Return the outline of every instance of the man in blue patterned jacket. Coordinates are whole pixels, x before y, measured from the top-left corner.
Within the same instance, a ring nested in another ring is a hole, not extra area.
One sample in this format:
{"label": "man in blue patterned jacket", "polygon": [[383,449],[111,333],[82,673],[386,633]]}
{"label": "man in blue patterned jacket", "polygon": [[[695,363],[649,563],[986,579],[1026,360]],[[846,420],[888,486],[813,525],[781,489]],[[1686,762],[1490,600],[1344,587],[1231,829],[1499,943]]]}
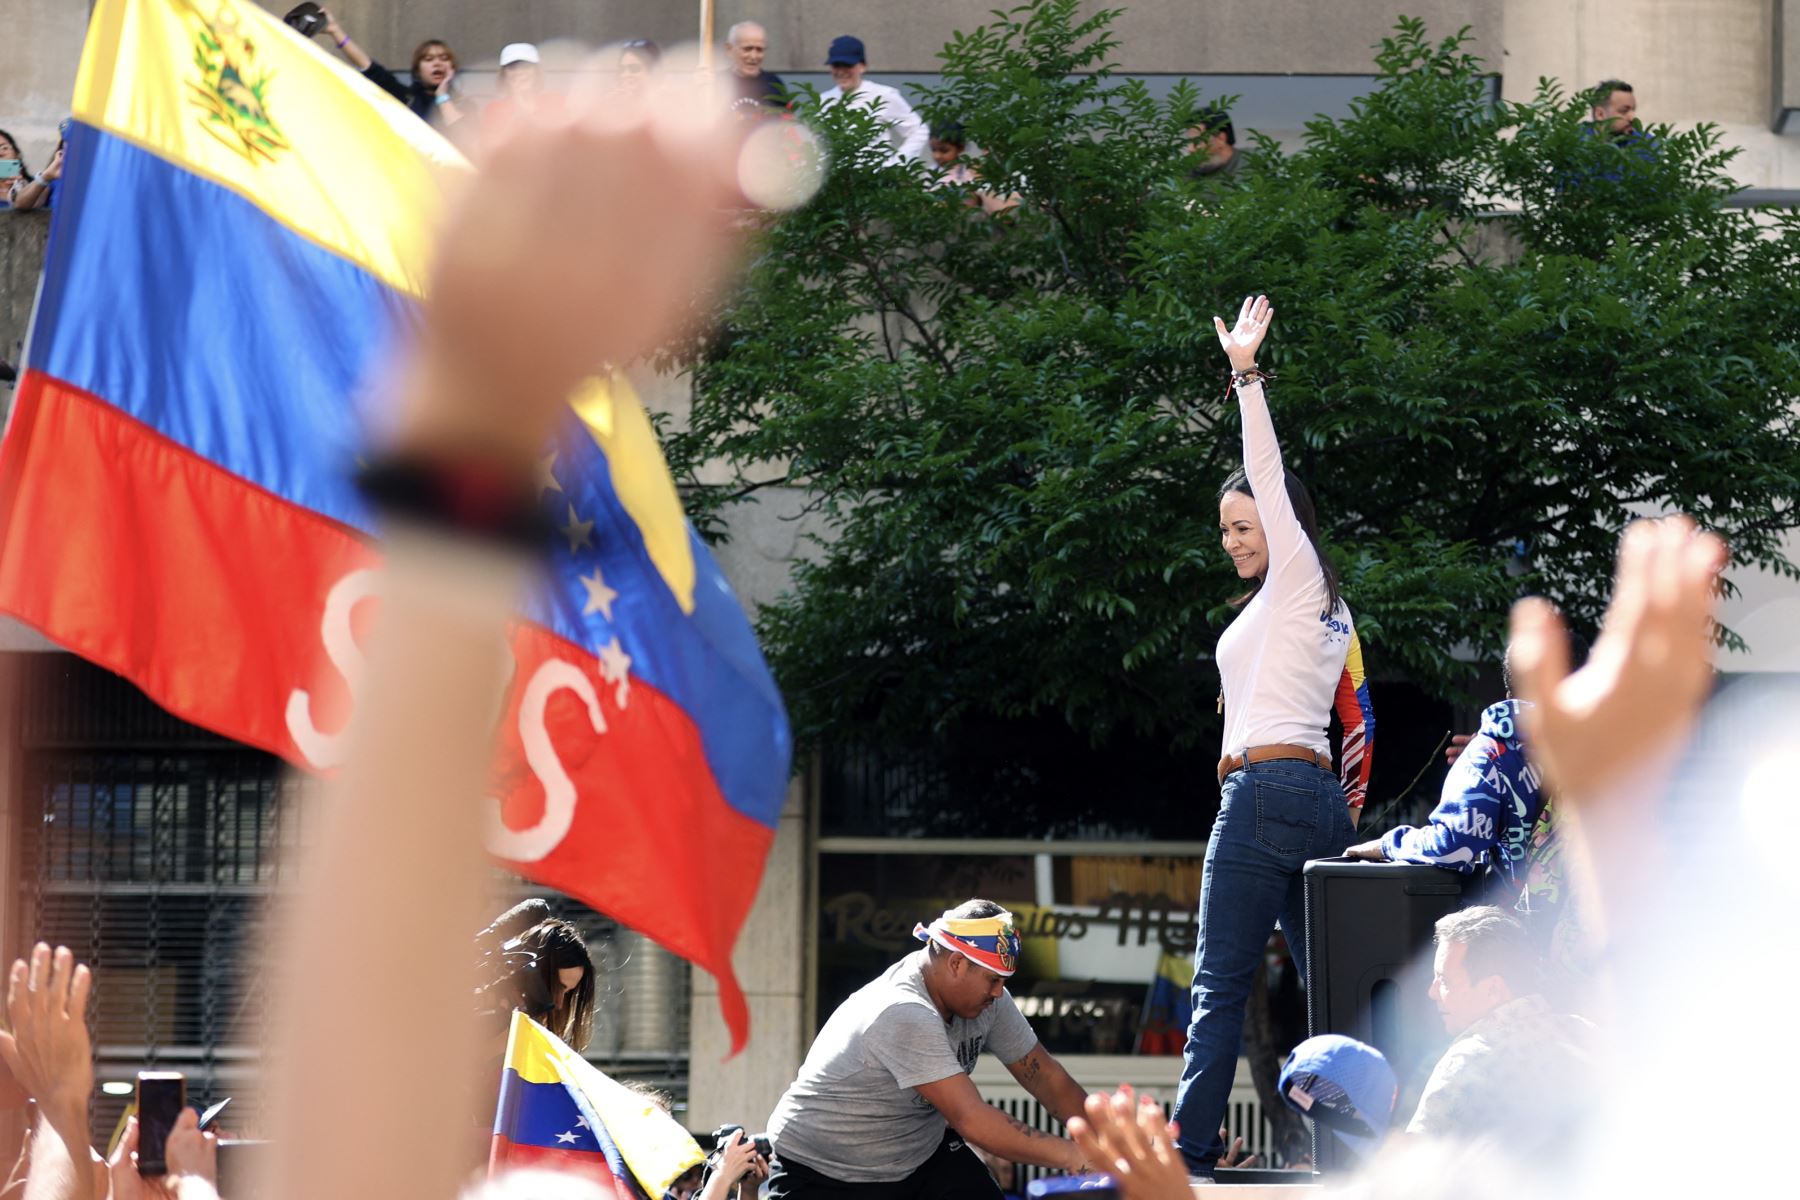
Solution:
{"label": "man in blue patterned jacket", "polygon": [[[1503,673],[1509,698],[1489,706],[1482,714],[1479,730],[1464,748],[1444,782],[1438,804],[1423,826],[1399,826],[1379,838],[1349,847],[1343,854],[1354,859],[1428,864],[1465,874],[1486,873],[1488,886],[1468,898],[1470,903],[1495,903],[1512,908],[1524,919],[1557,973],[1582,972],[1579,930],[1568,897],[1549,801],[1536,768],[1528,759],[1520,718],[1523,702],[1512,698],[1510,654]],[[1573,638],[1572,665],[1585,657],[1586,646]]]}
{"label": "man in blue patterned jacket", "polygon": [[1479,731],[1462,752],[1446,779],[1437,806],[1423,826],[1399,826],[1380,838],[1347,848],[1345,856],[1367,860],[1420,863],[1453,869],[1467,875],[1487,866],[1516,890],[1523,878],[1526,855],[1544,800],[1537,770],[1527,761],[1519,721],[1521,702],[1510,698],[1489,706],[1482,714]]}

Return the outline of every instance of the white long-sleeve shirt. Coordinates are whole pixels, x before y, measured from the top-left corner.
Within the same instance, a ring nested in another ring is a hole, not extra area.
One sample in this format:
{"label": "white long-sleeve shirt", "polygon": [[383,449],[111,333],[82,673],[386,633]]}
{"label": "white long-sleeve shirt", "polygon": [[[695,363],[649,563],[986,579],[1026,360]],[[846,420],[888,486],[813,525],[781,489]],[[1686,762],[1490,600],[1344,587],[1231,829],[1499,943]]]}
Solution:
{"label": "white long-sleeve shirt", "polygon": [[[864,79],[849,96],[848,104],[871,109],[880,101],[878,116],[885,126],[887,137],[894,150],[888,162],[923,159],[928,143],[928,130],[923,121],[901,93],[895,88]],[[828,106],[846,98],[842,88],[834,86],[821,94],[821,106]]]}
{"label": "white long-sleeve shirt", "polygon": [[1281,454],[1260,382],[1237,388],[1242,424],[1244,462],[1268,548],[1268,568],[1261,588],[1222,634],[1215,652],[1222,679],[1225,719],[1223,755],[1239,755],[1249,746],[1286,744],[1329,753],[1326,727],[1339,681],[1343,675],[1354,627],[1346,604],[1325,616],[1326,591],[1320,562],[1290,504]]}

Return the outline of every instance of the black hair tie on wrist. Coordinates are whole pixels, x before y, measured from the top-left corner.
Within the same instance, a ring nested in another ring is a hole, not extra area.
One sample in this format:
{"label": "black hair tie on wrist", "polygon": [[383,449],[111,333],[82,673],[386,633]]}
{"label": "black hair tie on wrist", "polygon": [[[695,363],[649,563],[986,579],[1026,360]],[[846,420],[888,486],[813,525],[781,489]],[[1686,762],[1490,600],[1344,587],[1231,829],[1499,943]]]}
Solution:
{"label": "black hair tie on wrist", "polygon": [[379,459],[359,472],[356,485],[365,497],[380,511],[453,534],[542,555],[548,546],[553,525],[537,503],[537,486],[532,474],[488,460],[403,454]]}

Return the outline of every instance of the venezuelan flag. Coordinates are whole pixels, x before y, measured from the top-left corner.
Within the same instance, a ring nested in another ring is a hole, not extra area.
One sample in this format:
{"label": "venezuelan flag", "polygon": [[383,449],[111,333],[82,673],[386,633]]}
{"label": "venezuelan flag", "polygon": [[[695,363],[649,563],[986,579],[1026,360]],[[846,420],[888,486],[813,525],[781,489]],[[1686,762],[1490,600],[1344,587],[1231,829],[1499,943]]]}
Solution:
{"label": "venezuelan flag", "polygon": [[1191,989],[1193,970],[1191,960],[1185,956],[1164,952],[1159,956],[1156,973],[1148,988],[1141,1020],[1136,1053],[1148,1055],[1170,1055],[1183,1053],[1192,1016]]}
{"label": "venezuelan flag", "polygon": [[531,1019],[515,1011],[510,1029],[489,1162],[490,1175],[506,1167],[539,1166],[584,1175],[611,1186],[621,1200],[660,1197],[678,1177],[705,1159],[699,1146],[680,1124],[645,1097],[612,1080]]}
{"label": "venezuelan flag", "polygon": [[[21,382],[0,453],[0,607],[69,649],[127,676],[173,713],[318,771],[340,762],[361,660],[356,642],[381,564],[375,519],[348,480],[384,401],[384,371],[416,318],[445,177],[468,167],[425,123],[247,0],[98,0],[79,71],[63,180]],[[748,1031],[729,953],[755,894],[786,786],[791,742],[784,710],[740,606],[685,520],[648,420],[624,384],[600,382],[578,397],[541,466],[542,493],[561,530],[548,586],[520,614],[510,638],[515,674],[502,724],[490,848],[503,863],[609,913],[713,972],[738,1046]]]}

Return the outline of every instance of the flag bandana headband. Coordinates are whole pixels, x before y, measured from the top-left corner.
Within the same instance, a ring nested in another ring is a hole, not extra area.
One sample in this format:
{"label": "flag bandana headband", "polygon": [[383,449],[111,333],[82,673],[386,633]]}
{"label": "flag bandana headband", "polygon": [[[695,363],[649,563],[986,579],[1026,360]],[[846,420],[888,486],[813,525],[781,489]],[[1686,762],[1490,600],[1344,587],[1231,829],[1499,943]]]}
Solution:
{"label": "flag bandana headband", "polygon": [[1002,977],[1010,977],[1016,970],[1021,944],[1012,913],[1002,912],[989,917],[975,918],[955,918],[945,914],[928,925],[922,923],[915,925],[914,936],[922,942],[936,942]]}

